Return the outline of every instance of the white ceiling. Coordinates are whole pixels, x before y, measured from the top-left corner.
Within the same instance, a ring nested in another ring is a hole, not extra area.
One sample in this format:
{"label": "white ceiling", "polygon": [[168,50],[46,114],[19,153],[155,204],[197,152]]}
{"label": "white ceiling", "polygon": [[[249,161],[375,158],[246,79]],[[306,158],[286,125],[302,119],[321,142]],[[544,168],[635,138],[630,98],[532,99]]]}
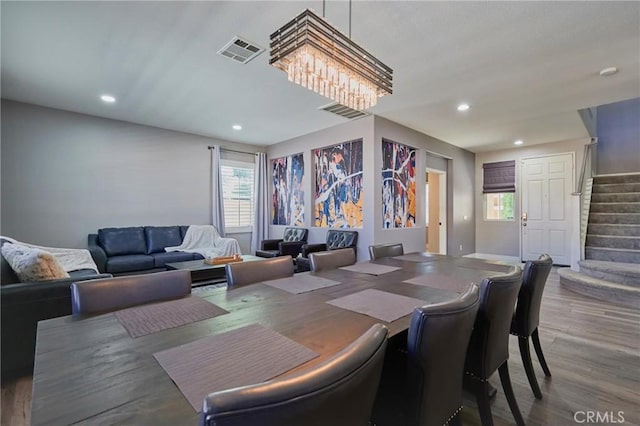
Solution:
{"label": "white ceiling", "polygon": [[[1,2],[1,89],[3,98],[246,143],[268,145],[341,123],[347,120],[316,109],[331,101],[288,81],[284,73],[268,65],[268,50],[245,66],[215,53],[236,34],[267,48],[271,33],[307,7],[322,11],[322,1],[146,2]],[[529,145],[588,136],[576,110],[640,96],[640,2],[408,2],[354,1],[352,8],[352,38],[394,70],[394,92],[368,111],[474,152],[510,146],[518,137]],[[328,1],[326,7],[326,19],[346,32],[348,27],[348,2]],[[597,75],[602,68],[616,66],[620,73],[606,78]],[[117,102],[109,106],[98,99],[103,92],[115,95]],[[455,111],[458,103],[465,101],[473,107],[464,114]],[[240,132],[230,129],[237,122],[244,127]]]}

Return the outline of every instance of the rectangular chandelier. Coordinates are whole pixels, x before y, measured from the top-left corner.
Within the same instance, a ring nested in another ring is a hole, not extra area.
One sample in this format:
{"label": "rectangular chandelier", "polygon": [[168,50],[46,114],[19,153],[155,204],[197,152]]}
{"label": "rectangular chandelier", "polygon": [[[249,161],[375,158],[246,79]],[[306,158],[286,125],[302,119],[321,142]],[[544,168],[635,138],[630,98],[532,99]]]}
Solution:
{"label": "rectangular chandelier", "polygon": [[355,110],[363,110],[375,106],[379,98],[392,93],[392,69],[387,66],[313,12],[308,9],[270,35],[270,64],[287,73],[289,80]]}

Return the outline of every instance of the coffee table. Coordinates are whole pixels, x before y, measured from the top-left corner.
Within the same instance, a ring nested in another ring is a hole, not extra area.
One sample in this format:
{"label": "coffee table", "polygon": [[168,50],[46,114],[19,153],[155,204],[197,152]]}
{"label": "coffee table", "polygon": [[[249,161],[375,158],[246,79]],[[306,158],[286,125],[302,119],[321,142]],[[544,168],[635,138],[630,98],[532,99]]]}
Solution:
{"label": "coffee table", "polygon": [[[188,270],[191,275],[192,284],[197,286],[226,281],[226,273],[225,264],[212,265],[205,263],[203,259],[199,260],[168,263],[165,266],[170,270]],[[265,258],[259,257],[251,255],[241,255],[244,262],[267,260]]]}

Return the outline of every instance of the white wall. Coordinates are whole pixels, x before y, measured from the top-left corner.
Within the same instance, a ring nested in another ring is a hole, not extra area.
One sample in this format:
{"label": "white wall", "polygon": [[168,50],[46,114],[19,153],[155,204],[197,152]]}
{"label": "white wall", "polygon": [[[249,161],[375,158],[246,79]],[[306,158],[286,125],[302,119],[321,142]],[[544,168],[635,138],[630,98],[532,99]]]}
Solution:
{"label": "white wall", "polygon": [[[105,227],[153,225],[210,224],[210,167],[208,145],[215,144],[253,152],[258,151],[258,147],[230,143],[209,138],[10,101],[2,100],[1,189],[1,212],[0,233],[27,242],[47,246],[84,248],[87,244],[87,235]],[[231,235],[239,240],[243,252],[250,253],[250,234]]]}
{"label": "white wall", "polygon": [[[511,256],[520,256],[520,219],[521,213],[520,168],[522,159],[553,154],[574,152],[574,170],[576,183],[578,179],[583,159],[583,153],[584,145],[589,142],[589,138],[576,140],[558,142],[529,146],[514,147],[513,149],[476,153],[475,179],[477,183],[475,193],[476,213],[476,252],[482,253]],[[482,191],[483,174],[482,167],[483,163],[516,160],[516,190],[514,200],[514,221],[484,221],[483,203],[484,197]],[[579,213],[575,214],[575,219],[579,221]]]}
{"label": "white wall", "polygon": [[[370,116],[296,138],[268,147],[268,158],[272,159],[300,152],[304,152],[305,174],[305,227],[309,228],[309,242],[324,242],[327,228],[313,227],[313,209],[314,175],[311,149],[328,146],[359,138],[363,138],[363,177],[364,181],[363,228],[355,229],[359,232],[358,251],[358,260],[365,260],[369,258],[368,245],[389,242],[403,242],[406,251],[424,251],[425,245],[424,179],[417,179],[417,228],[387,230],[382,228],[382,186],[381,179],[382,157],[381,146],[383,137],[394,141],[412,146],[419,149],[416,161],[416,170],[424,175],[426,155],[426,151],[435,152],[453,159],[453,173],[449,173],[450,183],[449,235],[448,240],[449,245],[456,248],[463,243],[463,251],[456,250],[449,253],[456,255],[475,252],[475,223],[473,219],[474,154],[380,117]],[[270,237],[277,238],[281,236],[285,227],[272,225],[270,229]]]}

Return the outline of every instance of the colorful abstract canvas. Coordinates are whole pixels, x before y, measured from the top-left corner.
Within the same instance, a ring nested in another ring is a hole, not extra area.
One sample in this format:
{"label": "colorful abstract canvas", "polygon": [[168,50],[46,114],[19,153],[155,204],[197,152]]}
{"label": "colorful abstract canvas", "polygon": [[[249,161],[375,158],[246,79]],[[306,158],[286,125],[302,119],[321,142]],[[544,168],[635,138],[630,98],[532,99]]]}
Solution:
{"label": "colorful abstract canvas", "polygon": [[405,145],[382,138],[382,147],[383,160],[382,169],[382,215],[384,228],[407,228],[415,226],[416,216],[416,186],[415,163],[416,149]]}
{"label": "colorful abstract canvas", "polygon": [[304,188],[303,184],[304,176],[304,168],[303,153],[286,156],[272,160],[272,201],[273,205],[272,210],[272,223],[275,225],[304,226]]}
{"label": "colorful abstract canvas", "polygon": [[358,139],[336,145],[314,150],[315,179],[315,194],[314,211],[315,217],[314,226],[319,227],[344,228],[361,228],[363,224],[363,176],[362,155],[363,143],[362,139]]}

